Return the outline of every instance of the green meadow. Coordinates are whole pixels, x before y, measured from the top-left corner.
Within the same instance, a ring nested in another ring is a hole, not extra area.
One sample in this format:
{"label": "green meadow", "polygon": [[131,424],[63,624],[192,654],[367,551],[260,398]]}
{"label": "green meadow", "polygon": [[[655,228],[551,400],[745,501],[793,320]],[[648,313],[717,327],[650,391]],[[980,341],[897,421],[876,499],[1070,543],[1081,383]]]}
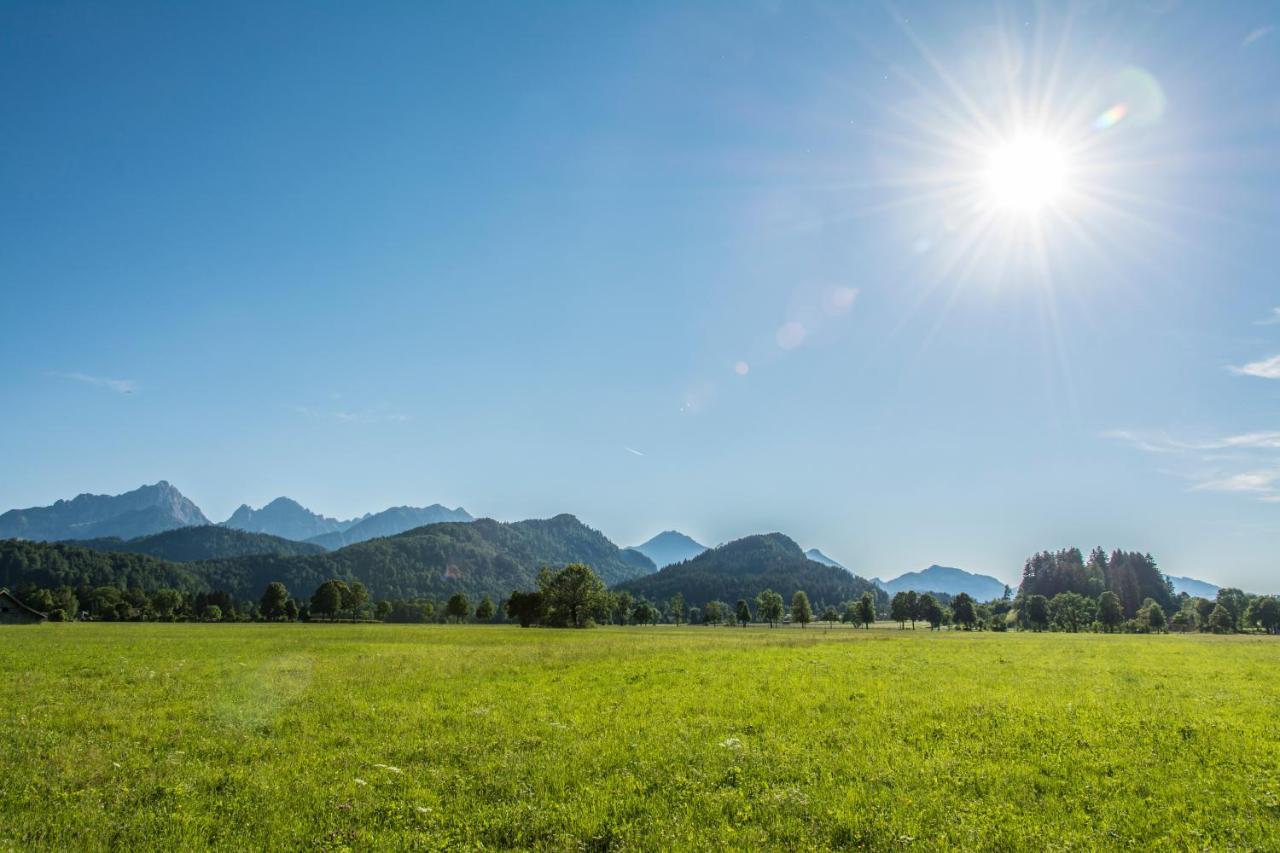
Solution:
{"label": "green meadow", "polygon": [[0,817],[0,846],[11,849],[477,849],[626,850],[758,848],[1080,850],[1129,848],[1185,850],[1280,849],[1280,641],[1264,637],[933,632],[892,628],[607,628],[573,631],[480,626],[112,624],[90,623],[0,629]]}

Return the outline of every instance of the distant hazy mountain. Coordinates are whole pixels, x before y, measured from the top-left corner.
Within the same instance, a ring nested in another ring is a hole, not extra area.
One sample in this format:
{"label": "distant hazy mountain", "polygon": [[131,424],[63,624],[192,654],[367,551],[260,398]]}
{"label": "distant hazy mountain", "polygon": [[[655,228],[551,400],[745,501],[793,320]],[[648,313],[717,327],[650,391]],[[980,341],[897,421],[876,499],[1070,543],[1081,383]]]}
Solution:
{"label": "distant hazy mountain", "polygon": [[0,538],[19,538],[35,540],[87,539],[113,536],[127,539],[192,525],[206,525],[210,523],[197,506],[165,480],[117,496],[82,494],[70,500],[58,500],[53,506],[11,510],[0,516]]}
{"label": "distant hazy mountain", "polygon": [[462,508],[450,509],[437,503],[427,507],[395,507],[369,515],[342,531],[335,531],[310,538],[306,540],[330,550],[380,537],[395,535],[425,525],[444,522],[469,522],[475,519]]}
{"label": "distant hazy mountain", "polygon": [[1218,586],[1208,582],[1188,577],[1179,577],[1169,576],[1169,580],[1173,583],[1175,595],[1185,592],[1190,596],[1210,599],[1215,599],[1219,590]]}
{"label": "distant hazy mountain", "polygon": [[708,550],[707,546],[702,545],[686,535],[673,530],[660,533],[641,545],[634,546],[628,550],[633,550],[642,554],[650,560],[659,568],[693,558]]}
{"label": "distant hazy mountain", "polygon": [[878,586],[891,596],[900,591],[911,590],[921,593],[928,592],[942,592],[954,596],[964,591],[980,602],[1002,597],[1006,584],[994,577],[972,573],[956,568],[933,565],[923,571],[909,572],[889,581],[873,580]]}
{"label": "distant hazy mountain", "polygon": [[679,592],[690,606],[700,606],[711,600],[720,600],[732,605],[739,599],[746,599],[753,608],[756,595],[767,588],[780,593],[789,608],[792,594],[797,590],[804,590],[814,605],[827,604],[835,606],[875,589],[870,582],[845,570],[808,559],[795,542],[783,534],[774,533],[746,537],[709,550],[685,562],[667,566],[655,573],[619,584],[618,588],[657,602],[665,601]]}
{"label": "distant hazy mountain", "polygon": [[824,565],[839,568],[845,568],[843,565],[832,559],[816,548],[812,548],[805,552],[806,558]]}
{"label": "distant hazy mountain", "polygon": [[288,497],[279,497],[257,510],[243,504],[224,522],[223,526],[251,532],[264,533],[298,541],[303,541],[326,534],[342,532],[357,524],[361,519],[342,521],[322,516],[307,509]]}
{"label": "distant hazy mountain", "polygon": [[179,562],[229,558],[254,555],[291,556],[324,553],[323,547],[260,533],[255,533],[214,525],[181,528],[127,540],[116,537],[69,541],[65,544],[106,552],[144,554],[164,560]]}

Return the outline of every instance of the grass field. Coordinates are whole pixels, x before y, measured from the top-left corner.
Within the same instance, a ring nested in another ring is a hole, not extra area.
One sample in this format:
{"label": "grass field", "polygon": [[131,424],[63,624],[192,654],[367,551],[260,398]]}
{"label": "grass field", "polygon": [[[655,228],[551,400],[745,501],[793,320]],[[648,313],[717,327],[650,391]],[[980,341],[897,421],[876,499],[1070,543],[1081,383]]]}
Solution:
{"label": "grass field", "polygon": [[74,624],[0,629],[0,662],[6,687],[0,700],[0,844],[7,848],[542,848],[568,850],[708,848],[1033,849],[1280,849],[1280,642],[1259,637],[1042,635],[878,630],[653,628],[565,631],[443,626]]}

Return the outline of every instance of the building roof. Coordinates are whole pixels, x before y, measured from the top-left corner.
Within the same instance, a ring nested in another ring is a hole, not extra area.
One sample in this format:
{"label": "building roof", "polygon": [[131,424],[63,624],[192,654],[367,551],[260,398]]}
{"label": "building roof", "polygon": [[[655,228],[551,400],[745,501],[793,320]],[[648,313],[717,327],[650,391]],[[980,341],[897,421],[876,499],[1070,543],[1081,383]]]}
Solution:
{"label": "building roof", "polygon": [[47,618],[45,614],[26,605],[15,596],[6,588],[0,588],[0,598],[6,599],[12,602],[20,610],[30,615],[40,619]]}

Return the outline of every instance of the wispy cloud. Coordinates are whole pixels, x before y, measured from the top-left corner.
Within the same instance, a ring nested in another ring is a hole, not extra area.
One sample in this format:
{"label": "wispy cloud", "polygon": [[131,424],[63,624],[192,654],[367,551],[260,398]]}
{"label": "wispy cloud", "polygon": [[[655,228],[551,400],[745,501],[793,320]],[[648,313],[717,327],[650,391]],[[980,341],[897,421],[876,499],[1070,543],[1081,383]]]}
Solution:
{"label": "wispy cloud", "polygon": [[57,377],[103,388],[122,394],[134,394],[139,389],[135,380],[101,377],[79,372],[56,372],[52,375]]}
{"label": "wispy cloud", "polygon": [[1228,368],[1234,373],[1268,379],[1280,379],[1280,354],[1265,359],[1240,366],[1232,366]]}
{"label": "wispy cloud", "polygon": [[1249,33],[1242,41],[1241,46],[1245,47],[1267,36],[1275,30],[1274,26],[1269,25],[1256,28]]}
{"label": "wispy cloud", "polygon": [[1249,471],[1197,483],[1191,489],[1195,491],[1239,492],[1260,494],[1266,499],[1272,497],[1277,482],[1280,478],[1280,470]]}
{"label": "wispy cloud", "polygon": [[1280,307],[1271,309],[1271,314],[1262,320],[1254,321],[1254,325],[1259,325],[1263,326],[1280,324]]}
{"label": "wispy cloud", "polygon": [[1269,502],[1280,502],[1280,431],[1259,431],[1199,440],[1176,439],[1164,433],[1146,433],[1130,430],[1114,430],[1106,433],[1107,437],[1123,441],[1144,452],[1162,454],[1170,461],[1162,465],[1162,472],[1190,481],[1190,491],[1232,493],[1246,495]]}
{"label": "wispy cloud", "polygon": [[647,454],[628,446],[624,446],[624,450],[629,453],[634,455],[642,457]]}
{"label": "wispy cloud", "polygon": [[342,423],[402,423],[411,420],[410,416],[401,413],[371,410],[365,410],[361,411],[318,409],[311,407],[294,405],[289,407],[295,412],[306,417],[318,420],[325,420]]}

